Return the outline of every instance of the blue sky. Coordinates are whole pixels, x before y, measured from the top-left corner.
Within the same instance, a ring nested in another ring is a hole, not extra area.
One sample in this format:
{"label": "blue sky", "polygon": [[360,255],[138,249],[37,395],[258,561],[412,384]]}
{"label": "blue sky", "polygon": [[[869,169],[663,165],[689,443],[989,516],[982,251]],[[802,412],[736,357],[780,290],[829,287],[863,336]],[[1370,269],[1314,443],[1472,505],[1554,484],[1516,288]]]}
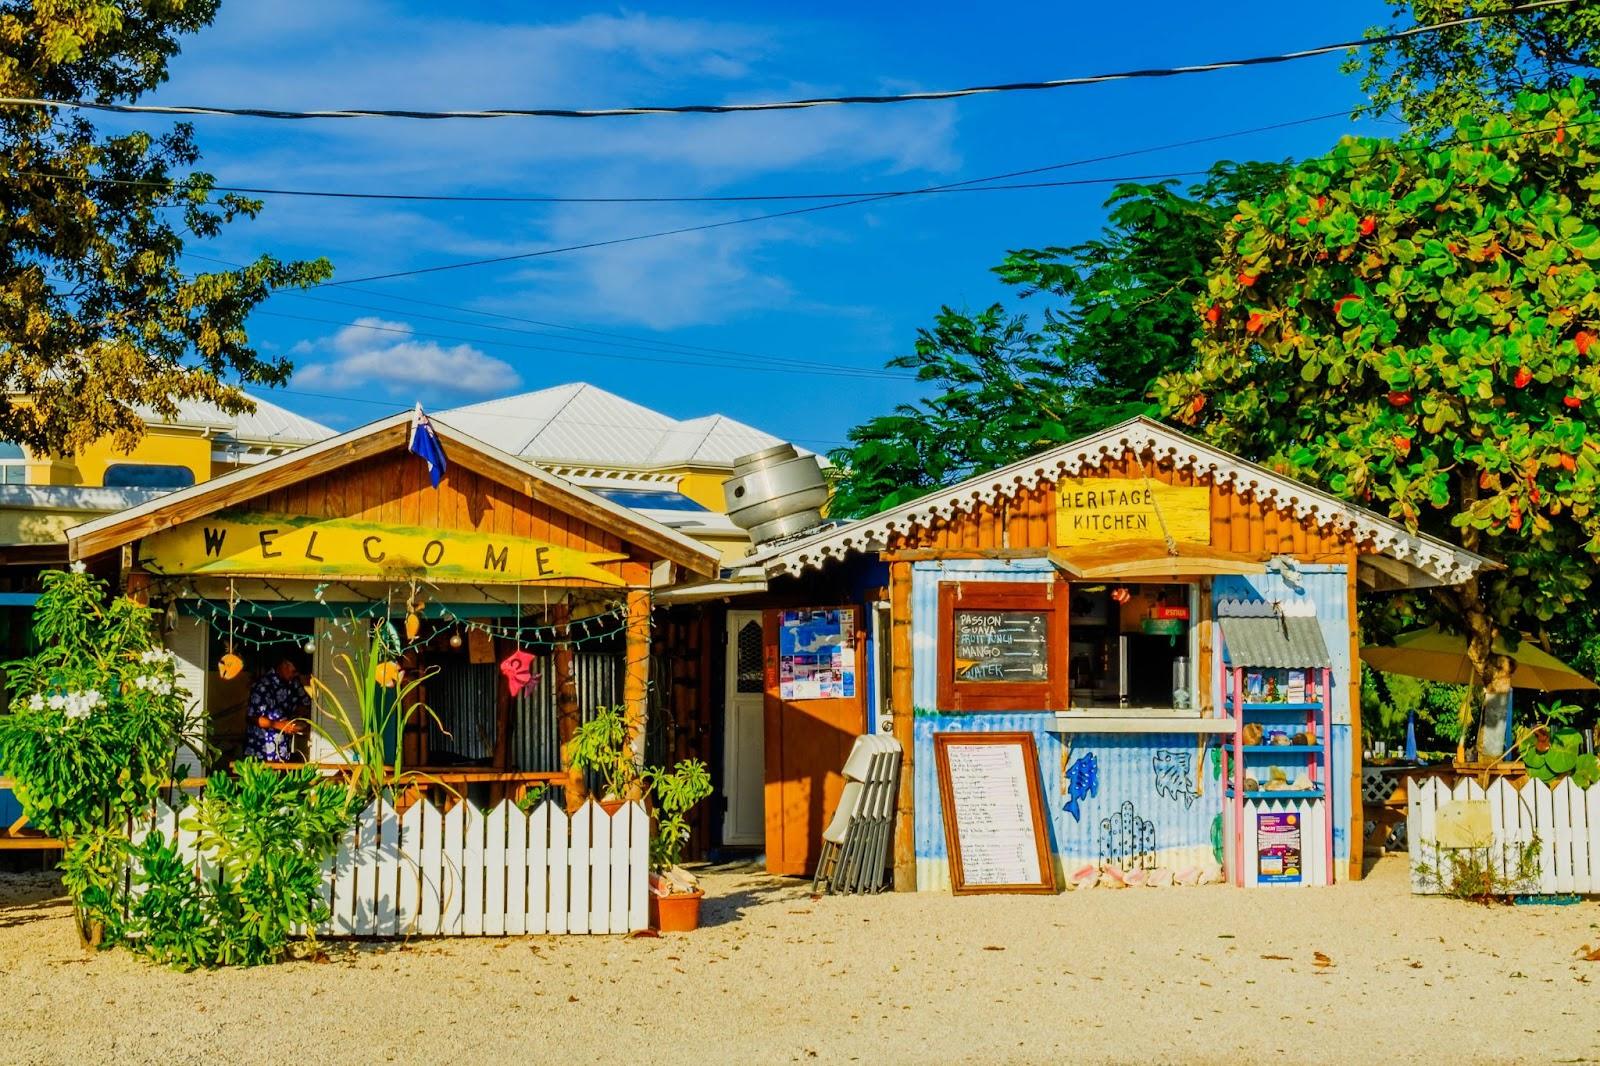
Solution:
{"label": "blue sky", "polygon": [[[1007,294],[987,270],[1010,248],[1074,243],[1101,227],[1106,186],[911,198],[525,261],[274,297],[251,322],[261,348],[294,356],[298,374],[276,401],[342,429],[422,400],[430,409],[585,379],[678,417],[720,412],[818,448],[839,444],[850,426],[918,395],[911,380],[805,372],[814,363],[879,370],[944,303],[977,308]],[[1283,2],[1005,5],[711,4],[608,8],[502,2],[439,4],[374,0],[228,0],[215,26],[190,39],[155,101],[302,108],[361,106],[447,108],[721,102],[854,92],[894,92],[1195,62],[1281,51],[1352,37],[1386,18],[1386,3],[1357,0],[1310,10]],[[1360,103],[1359,88],[1332,57],[1242,71],[948,102],[779,114],[465,123],[195,121],[206,167],[224,184],[393,192],[523,195],[684,195],[868,191],[933,185],[1334,112]],[[261,216],[192,251],[237,262],[264,250],[285,257],[327,255],[343,279],[645,232],[772,211],[765,205],[447,205],[270,198]],[[1107,177],[1202,169],[1216,158],[1278,158],[1321,151],[1351,127],[1338,119],[1277,132],[1062,171],[1055,177]],[[729,367],[752,357],[781,373]]]}

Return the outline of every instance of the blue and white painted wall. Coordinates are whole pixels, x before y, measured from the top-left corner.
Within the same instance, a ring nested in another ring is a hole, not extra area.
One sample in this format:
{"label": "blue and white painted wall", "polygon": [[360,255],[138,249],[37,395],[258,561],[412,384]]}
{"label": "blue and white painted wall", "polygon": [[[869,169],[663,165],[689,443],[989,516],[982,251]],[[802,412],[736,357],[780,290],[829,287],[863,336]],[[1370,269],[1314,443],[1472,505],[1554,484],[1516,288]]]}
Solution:
{"label": "blue and white painted wall", "polygon": [[[1059,884],[1080,865],[1109,862],[1175,870],[1222,861],[1224,788],[1221,752],[1227,738],[1191,733],[1155,734],[1060,734],[1050,731],[1056,716],[1046,711],[948,713],[937,707],[939,583],[956,580],[1046,582],[1055,580],[1055,570],[1045,559],[924,561],[914,564],[912,590],[916,840],[918,890],[947,892],[951,883],[933,747],[936,732],[1031,732],[1038,748],[1040,781]],[[1344,567],[1303,566],[1296,584],[1275,573],[1213,579],[1213,598],[1312,599],[1333,659],[1335,714],[1333,786],[1339,857],[1347,854],[1350,725],[1348,719],[1349,625]],[[1092,766],[1096,787],[1091,795],[1069,787],[1069,778],[1086,779]]]}

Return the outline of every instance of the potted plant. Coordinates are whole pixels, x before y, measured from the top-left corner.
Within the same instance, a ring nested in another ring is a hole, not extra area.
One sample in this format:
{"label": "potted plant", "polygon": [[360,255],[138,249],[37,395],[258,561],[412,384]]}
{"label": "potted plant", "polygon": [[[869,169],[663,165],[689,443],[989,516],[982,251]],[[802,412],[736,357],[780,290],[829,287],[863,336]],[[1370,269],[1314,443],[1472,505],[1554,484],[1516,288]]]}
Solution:
{"label": "potted plant", "polygon": [[687,932],[698,928],[700,905],[704,894],[693,875],[679,866],[683,848],[691,833],[685,814],[713,792],[707,764],[697,758],[679,761],[672,769],[650,768],[643,775],[655,804],[656,831],[651,843],[651,898],[652,924],[662,932]]}
{"label": "potted plant", "polygon": [[641,790],[642,777],[629,741],[629,724],[623,707],[603,708],[597,709],[592,717],[579,726],[569,744],[569,759],[572,767],[598,775],[602,783],[601,805],[608,815],[614,814],[629,797],[630,791],[636,794]]}

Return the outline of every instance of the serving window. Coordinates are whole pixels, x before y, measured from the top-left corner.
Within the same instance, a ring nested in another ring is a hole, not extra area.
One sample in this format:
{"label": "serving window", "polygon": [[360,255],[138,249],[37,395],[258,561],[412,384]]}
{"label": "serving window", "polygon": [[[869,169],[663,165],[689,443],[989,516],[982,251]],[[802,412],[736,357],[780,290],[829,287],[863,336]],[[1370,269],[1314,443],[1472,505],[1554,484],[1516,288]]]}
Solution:
{"label": "serving window", "polygon": [[954,711],[1055,710],[1067,708],[1066,603],[1057,581],[1037,582],[946,582],[939,587],[938,694],[940,709]]}
{"label": "serving window", "polygon": [[1067,584],[1068,618],[1070,629],[1069,662],[1070,696],[1073,709],[1111,709],[1188,711],[1198,705],[1194,664],[1197,651],[1192,622],[1198,606],[1198,587],[1188,583],[1114,583],[1078,581]]}

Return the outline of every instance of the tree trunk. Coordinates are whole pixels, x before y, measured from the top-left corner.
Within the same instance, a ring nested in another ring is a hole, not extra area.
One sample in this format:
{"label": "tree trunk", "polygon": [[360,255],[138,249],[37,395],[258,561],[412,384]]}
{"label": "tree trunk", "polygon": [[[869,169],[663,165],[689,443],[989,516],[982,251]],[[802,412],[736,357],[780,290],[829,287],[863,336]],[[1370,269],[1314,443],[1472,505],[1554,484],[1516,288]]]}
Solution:
{"label": "tree trunk", "polygon": [[[1477,761],[1477,729],[1478,713],[1492,676],[1492,652],[1494,628],[1479,579],[1474,576],[1454,590],[1456,612],[1468,639],[1467,654],[1472,673],[1458,713],[1462,733],[1458,746],[1458,758],[1469,763]],[[1479,500],[1479,471],[1474,465],[1458,470],[1458,484],[1464,511]],[[1463,549],[1475,552],[1480,551],[1481,531],[1469,525],[1462,528],[1461,539]]]}

